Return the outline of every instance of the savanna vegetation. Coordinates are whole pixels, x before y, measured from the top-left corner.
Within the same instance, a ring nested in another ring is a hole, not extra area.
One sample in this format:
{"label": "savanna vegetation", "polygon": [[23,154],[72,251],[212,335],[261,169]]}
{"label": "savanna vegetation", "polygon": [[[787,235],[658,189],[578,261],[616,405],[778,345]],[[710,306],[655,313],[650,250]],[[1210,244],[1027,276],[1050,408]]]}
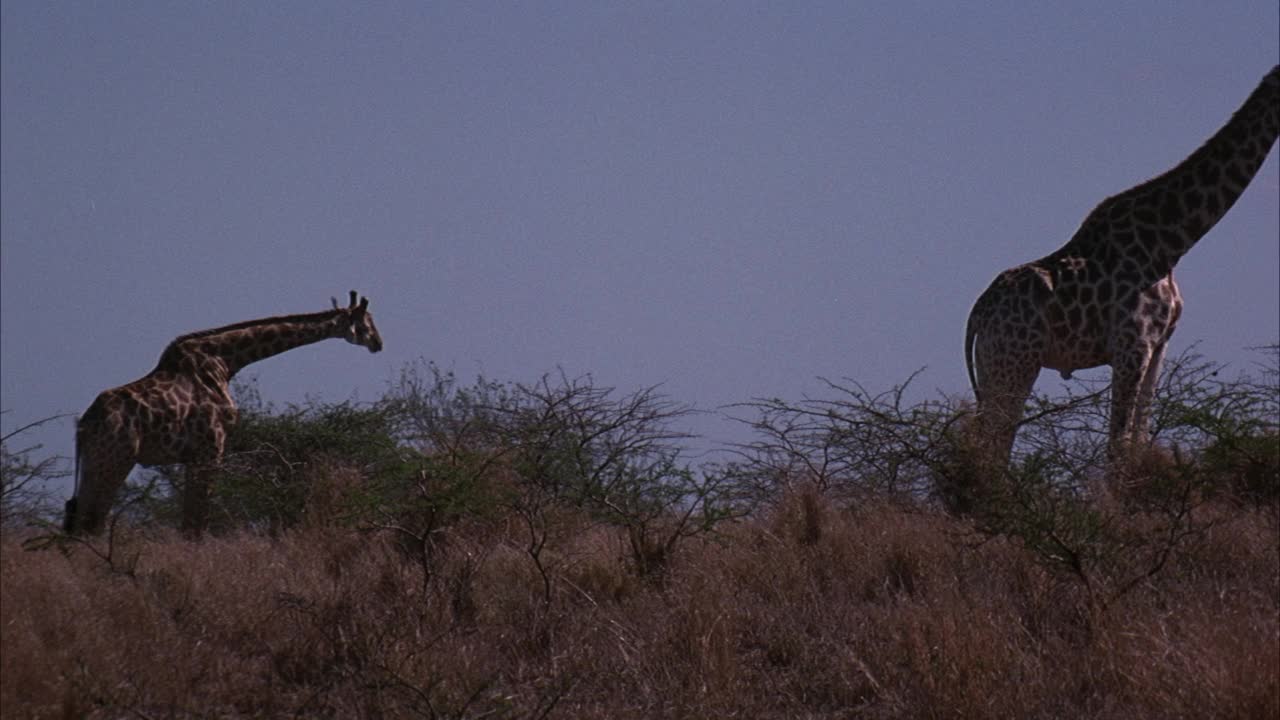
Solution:
{"label": "savanna vegetation", "polygon": [[379,400],[272,407],[249,384],[237,388],[243,415],[217,480],[211,531],[200,543],[183,540],[175,529],[182,473],[162,467],[137,476],[101,538],[68,538],[57,531],[56,502],[40,492],[44,481],[66,471],[66,464],[22,443],[24,428],[3,437],[0,555],[0,712],[4,717],[697,718],[1275,718],[1280,708],[1280,348],[1271,347],[1255,371],[1235,377],[1192,353],[1169,362],[1155,412],[1153,447],[1122,472],[1105,474],[1106,387],[1079,383],[1067,398],[1034,398],[1007,473],[978,470],[970,406],[946,397],[918,401],[910,383],[878,392],[844,380],[802,400],[757,399],[723,411],[749,427],[750,440],[712,465],[686,461],[688,407],[652,388],[623,392],[559,373],[528,384],[459,379],[428,364],[409,365]]}

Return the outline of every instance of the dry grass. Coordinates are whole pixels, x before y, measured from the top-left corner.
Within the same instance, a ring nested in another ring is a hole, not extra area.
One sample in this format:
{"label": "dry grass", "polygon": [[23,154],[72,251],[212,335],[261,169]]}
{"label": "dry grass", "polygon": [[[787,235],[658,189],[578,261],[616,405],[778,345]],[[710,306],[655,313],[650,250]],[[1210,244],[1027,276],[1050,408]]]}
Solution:
{"label": "dry grass", "polygon": [[732,527],[724,537],[682,544],[660,578],[639,579],[628,570],[624,540],[611,530],[566,518],[543,563],[555,582],[550,599],[513,523],[454,528],[431,565],[430,578],[385,538],[314,526],[273,539],[243,533],[192,544],[166,533],[118,537],[114,567],[86,550],[26,552],[12,532],[0,540],[0,708],[4,717],[551,717],[584,718],[725,717],[774,718],[1272,718],[1280,716],[1280,545],[1274,513],[1238,511],[1176,556],[1155,578],[1100,611],[1077,581],[1054,574],[1011,541],[979,539],[958,519],[882,506],[843,510],[802,492],[767,516]]}

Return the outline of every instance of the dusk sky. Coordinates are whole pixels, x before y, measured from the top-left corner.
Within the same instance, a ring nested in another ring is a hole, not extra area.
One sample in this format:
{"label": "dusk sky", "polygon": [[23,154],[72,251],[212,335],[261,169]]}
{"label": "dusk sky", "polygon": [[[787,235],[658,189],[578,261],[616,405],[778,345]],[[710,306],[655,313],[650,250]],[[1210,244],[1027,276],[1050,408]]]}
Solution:
{"label": "dusk sky", "polygon": [[[1222,125],[1280,57],[1277,1],[1098,3],[728,2],[81,3],[5,0],[0,11],[2,151],[0,155],[0,403],[0,431],[57,413],[81,413],[100,391],[147,374],[170,339],[185,332],[271,315],[320,311],[353,288],[368,296],[387,349],[377,356],[336,340],[298,349],[246,369],[269,401],[377,399],[405,364],[424,358],[469,380],[532,381],[559,368],[626,392],[658,383],[669,397],[709,410],[755,397],[822,395],[821,376],[886,390],[920,368],[916,396],[969,393],[962,352],[964,324],[972,302],[1000,270],[1046,255],[1066,241],[1097,202],[1176,165]],[[1246,371],[1260,356],[1248,349],[1280,338],[1280,177],[1275,150],[1237,205],[1176,268],[1187,307],[1172,344]],[[743,437],[740,426],[711,414],[696,421],[703,448]],[[71,418],[30,437],[52,454],[71,455]],[[1038,389],[1061,388],[1057,373],[1044,372]]]}

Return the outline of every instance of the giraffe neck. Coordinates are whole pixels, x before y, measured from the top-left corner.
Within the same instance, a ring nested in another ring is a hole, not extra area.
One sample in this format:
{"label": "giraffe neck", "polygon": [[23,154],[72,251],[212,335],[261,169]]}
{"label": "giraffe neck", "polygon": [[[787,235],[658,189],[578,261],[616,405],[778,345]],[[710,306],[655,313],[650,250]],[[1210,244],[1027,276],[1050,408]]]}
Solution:
{"label": "giraffe neck", "polygon": [[220,360],[225,371],[224,383],[246,366],[292,349],[342,335],[342,311],[333,310],[319,313],[275,317],[249,321],[189,334],[174,339],[162,355],[156,369],[175,369],[180,358],[193,355]]}
{"label": "giraffe neck", "polygon": [[1118,208],[1130,204],[1136,239],[1156,265],[1166,265],[1163,275],[1173,269],[1173,265],[1223,217],[1241,195],[1266,159],[1280,132],[1280,65],[1268,73],[1226,124],[1183,162],[1167,172],[1118,196]]}

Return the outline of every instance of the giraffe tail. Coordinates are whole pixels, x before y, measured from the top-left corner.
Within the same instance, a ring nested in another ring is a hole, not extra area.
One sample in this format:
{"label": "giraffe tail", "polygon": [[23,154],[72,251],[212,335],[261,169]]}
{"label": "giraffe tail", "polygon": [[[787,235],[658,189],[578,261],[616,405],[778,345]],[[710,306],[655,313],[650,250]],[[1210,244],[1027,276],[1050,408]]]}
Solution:
{"label": "giraffe tail", "polygon": [[978,316],[986,293],[984,293],[975,304],[969,315],[966,326],[965,345],[964,353],[967,372],[970,385],[974,393],[976,402],[980,405],[982,401],[981,394],[977,381],[975,369],[976,361],[974,350],[977,333]]}
{"label": "giraffe tail", "polygon": [[73,467],[74,487],[72,497],[65,502],[63,531],[70,534],[84,530],[80,527],[81,517],[77,507],[84,501],[86,464],[85,459],[86,444],[88,440],[86,429],[91,424],[100,422],[103,414],[102,398],[100,395],[77,420],[75,430],[74,455]]}
{"label": "giraffe tail", "polygon": [[76,424],[74,450],[74,481],[73,494],[66,502],[64,506],[64,512],[63,533],[72,534],[76,529],[76,520],[78,503],[82,482],[82,455],[83,435],[79,418]]}

